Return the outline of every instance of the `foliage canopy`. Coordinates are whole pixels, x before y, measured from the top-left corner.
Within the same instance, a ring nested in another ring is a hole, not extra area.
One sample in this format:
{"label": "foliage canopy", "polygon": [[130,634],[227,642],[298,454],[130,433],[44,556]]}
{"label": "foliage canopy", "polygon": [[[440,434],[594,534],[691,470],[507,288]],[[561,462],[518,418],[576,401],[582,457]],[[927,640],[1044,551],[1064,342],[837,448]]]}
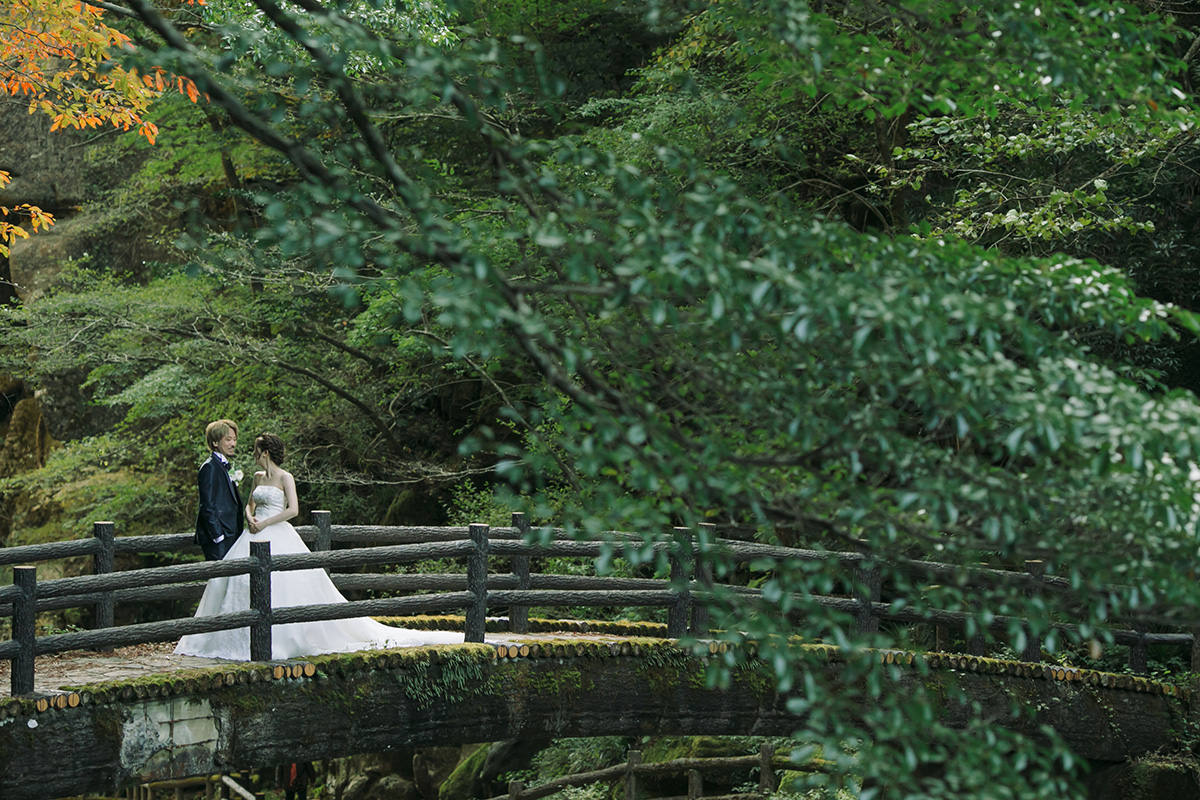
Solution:
{"label": "foliage canopy", "polygon": [[[386,3],[211,3],[220,36],[199,35],[150,0],[132,0],[147,69],[188,76],[232,125],[289,161],[300,179],[289,188],[245,192],[257,209],[251,250],[197,247],[197,263],[265,254],[337,282],[341,298],[362,310],[342,345],[391,354],[368,364],[411,364],[415,342],[431,342],[438,367],[474,375],[492,391],[496,407],[461,439],[460,455],[490,460],[516,502],[555,511],[572,531],[636,530],[744,582],[715,544],[678,537],[675,526],[715,521],[724,535],[865,554],[884,573],[885,599],[900,608],[970,611],[981,628],[995,615],[1022,616],[996,642],[1020,651],[1028,635],[1047,635],[1049,652],[1105,638],[1111,622],[1191,624],[1200,593],[1183,575],[1196,559],[1199,404],[1134,355],[1200,330],[1189,310],[1140,295],[1129,273],[1090,255],[1086,231],[1140,243],[1153,222],[1105,193],[1120,172],[1193,130],[1173,23],[1123,3],[1089,2],[1049,8],[1013,2],[832,4],[784,0],[648,5],[646,26],[668,38],[636,84],[574,101],[541,47],[527,38],[489,39],[448,23],[473,9],[411,7],[418,24],[400,25]],[[888,694],[888,670],[868,648],[906,642],[904,629],[861,634],[850,617],[812,601],[816,594],[853,593],[852,569],[834,561],[823,566],[777,561],[753,565],[763,603],[722,591],[711,606],[722,637],[758,639],[782,686],[794,688],[800,758],[821,754],[864,797],[1069,797],[1073,756],[977,721],[955,732],[937,722],[937,698]],[[134,360],[107,366],[111,395],[146,415],[163,411],[158,383],[184,380],[167,360],[149,370]],[[1036,558],[1071,588],[1037,596],[972,582],[973,565],[1017,566]],[[814,198],[813,187],[859,177],[879,224],[848,226]],[[835,641],[853,655],[837,685],[790,637]],[[930,557],[949,566],[936,590],[914,582],[901,566]],[[806,135],[821,125],[845,156],[831,171]],[[212,356],[212,340],[180,339],[178,361]],[[1043,162],[1067,152],[1092,156],[1047,178]],[[1029,179],[966,182],[969,174],[1003,166]],[[278,339],[244,357],[264,365],[292,344]],[[288,312],[277,304],[246,326],[280,324]],[[579,27],[608,9],[579,2]],[[639,545],[626,554],[654,565],[654,551]],[[1068,618],[1082,624],[1064,634],[1051,625]],[[252,340],[232,319],[220,329]]]}

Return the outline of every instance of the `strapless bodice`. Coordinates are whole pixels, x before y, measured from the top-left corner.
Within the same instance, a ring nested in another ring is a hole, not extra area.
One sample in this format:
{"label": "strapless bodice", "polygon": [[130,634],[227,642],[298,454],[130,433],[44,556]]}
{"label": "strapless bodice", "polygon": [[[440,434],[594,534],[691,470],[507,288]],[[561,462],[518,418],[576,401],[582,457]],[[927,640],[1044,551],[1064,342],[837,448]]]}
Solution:
{"label": "strapless bodice", "polygon": [[255,506],[255,517],[262,520],[283,510],[285,505],[285,492],[280,488],[267,485],[260,485],[253,489],[252,496]]}

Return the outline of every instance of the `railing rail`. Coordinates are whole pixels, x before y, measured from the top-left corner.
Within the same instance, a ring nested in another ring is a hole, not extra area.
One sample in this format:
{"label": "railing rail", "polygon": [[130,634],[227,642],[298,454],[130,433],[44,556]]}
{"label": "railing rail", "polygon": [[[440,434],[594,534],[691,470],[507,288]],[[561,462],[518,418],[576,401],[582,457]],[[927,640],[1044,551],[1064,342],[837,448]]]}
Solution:
{"label": "railing rail", "polygon": [[[666,607],[668,638],[708,634],[707,600],[728,592],[760,598],[759,590],[715,583],[710,571],[695,571],[693,553],[698,541],[737,562],[762,559],[836,560],[853,569],[851,596],[795,597],[797,606],[816,604],[853,614],[860,632],[875,631],[883,620],[965,628],[980,625],[979,616],[967,612],[893,607],[880,601],[880,562],[860,553],[839,553],[718,540],[711,525],[674,529],[672,539],[650,545],[648,550],[668,556],[670,580],[530,574],[531,557],[597,558],[625,540],[646,552],[646,546],[632,534],[611,531],[604,542],[554,538],[528,542],[529,523],[516,513],[511,526],[419,527],[332,526],[328,511],[314,511],[315,524],[296,529],[314,546],[311,553],[272,556],[265,543],[252,543],[250,558],[113,572],[115,553],[192,549],[192,534],[115,537],[113,522],[96,522],[92,539],[0,549],[0,565],[13,564],[13,585],[0,587],[0,617],[12,617],[12,640],[0,643],[0,658],[12,661],[12,695],[31,693],[35,656],[86,648],[104,649],[132,644],[175,640],[186,634],[250,627],[252,660],[270,660],[270,633],[273,625],[372,616],[457,612],[464,614],[464,641],[482,642],[488,609],[507,608],[510,631],[528,632],[528,607]],[[377,598],[330,605],[271,608],[269,583],[274,572],[322,568],[328,571],[411,564],[434,559],[465,560],[466,574],[333,574],[338,589],[389,592],[437,592],[432,594]],[[250,575],[252,602],[249,611],[212,617],[180,619],[112,627],[115,604],[199,596],[208,578]],[[1024,573],[913,560],[896,566],[931,577],[964,576],[984,582],[1008,582],[1026,592],[1063,590],[1066,580],[1042,574],[1041,562],[1027,562]],[[1109,631],[1116,643],[1129,646],[1131,669],[1146,672],[1146,646],[1191,646],[1194,661],[1200,661],[1200,650],[1192,633],[1150,633],[1140,624],[1132,630]],[[37,637],[33,629],[37,611],[92,607],[95,630]],[[37,582],[33,562],[91,554],[95,574]],[[983,627],[999,631],[1027,624],[1015,617],[993,616]],[[489,573],[488,557],[511,558],[512,573]],[[1039,661],[1041,642],[1030,635],[1025,658]],[[1052,629],[1078,632],[1078,625],[1054,623]],[[968,643],[972,651],[983,649],[982,633]],[[374,545],[333,549],[334,545]]]}

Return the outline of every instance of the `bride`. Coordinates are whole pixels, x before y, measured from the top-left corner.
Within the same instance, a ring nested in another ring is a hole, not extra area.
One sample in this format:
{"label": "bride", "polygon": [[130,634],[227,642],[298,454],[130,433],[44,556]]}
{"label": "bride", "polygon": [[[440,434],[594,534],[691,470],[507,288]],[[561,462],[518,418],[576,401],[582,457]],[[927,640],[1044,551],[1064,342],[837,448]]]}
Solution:
{"label": "bride", "polygon": [[[272,556],[310,552],[289,521],[299,513],[294,477],[281,467],[285,457],[282,438],[266,432],[255,439],[254,457],[261,470],[255,474],[250,499],[246,506],[247,528],[223,558],[227,559],[248,558],[250,542],[269,541]],[[417,631],[387,626],[366,617],[277,625],[272,627],[272,658],[286,659],[304,655],[430,644],[462,644],[462,633],[431,631]],[[273,572],[271,576],[271,600],[273,608],[347,602],[323,569]],[[246,661],[250,660],[250,640],[248,627],[184,636],[173,651],[177,654]],[[245,574],[209,580],[195,615],[199,617],[243,611],[249,609],[249,577]]]}

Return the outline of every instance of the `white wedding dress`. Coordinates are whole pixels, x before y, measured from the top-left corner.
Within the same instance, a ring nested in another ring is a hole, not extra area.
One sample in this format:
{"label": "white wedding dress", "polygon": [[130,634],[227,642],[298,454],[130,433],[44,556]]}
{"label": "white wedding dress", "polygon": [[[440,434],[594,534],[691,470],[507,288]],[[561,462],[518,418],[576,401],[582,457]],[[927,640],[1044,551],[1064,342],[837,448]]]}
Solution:
{"label": "white wedding dress", "polygon": [[[463,633],[412,630],[388,626],[366,617],[347,619],[272,626],[272,658],[287,659],[306,655],[434,644],[462,644]],[[323,569],[271,573],[272,608],[347,602]],[[249,627],[184,636],[173,651],[178,654],[244,661],[250,660]],[[247,575],[209,579],[195,616],[200,617],[249,610],[249,579]],[[248,558],[250,542],[270,542],[272,556],[310,552],[292,525],[285,521],[268,526],[255,535],[244,530],[224,559]],[[252,493],[258,518],[267,518],[282,511],[285,503],[284,490],[271,486],[257,486]]]}

